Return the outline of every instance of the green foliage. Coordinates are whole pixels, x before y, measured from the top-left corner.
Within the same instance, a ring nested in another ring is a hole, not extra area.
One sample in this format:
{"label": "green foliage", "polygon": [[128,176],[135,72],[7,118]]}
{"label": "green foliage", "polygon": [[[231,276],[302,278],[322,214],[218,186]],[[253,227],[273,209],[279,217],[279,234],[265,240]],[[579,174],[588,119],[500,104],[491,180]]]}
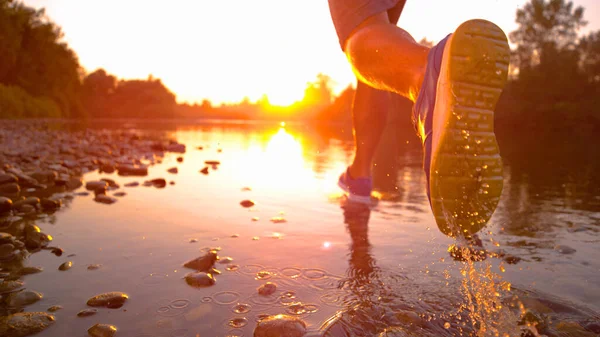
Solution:
{"label": "green foliage", "polygon": [[61,111],[57,104],[49,97],[34,97],[18,86],[7,86],[0,84],[0,118],[31,118],[54,117],[61,117]]}

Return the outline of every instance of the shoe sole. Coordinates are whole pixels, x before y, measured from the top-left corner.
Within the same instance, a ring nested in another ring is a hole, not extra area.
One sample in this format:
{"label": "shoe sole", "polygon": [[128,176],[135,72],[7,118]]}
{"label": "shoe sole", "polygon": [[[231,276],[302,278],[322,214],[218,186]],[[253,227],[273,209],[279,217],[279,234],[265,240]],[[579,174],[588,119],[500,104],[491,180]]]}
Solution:
{"label": "shoe sole", "polygon": [[345,193],[350,201],[360,203],[366,204],[370,204],[372,203],[371,196],[361,196],[350,193],[348,186],[347,186],[340,181],[338,181],[338,187],[340,187]]}
{"label": "shoe sole", "polygon": [[433,121],[432,154],[430,170],[430,193],[433,212],[440,231],[452,237],[460,235],[469,236],[476,233],[487,224],[498,204],[503,189],[503,175],[502,162],[494,131],[494,110],[507,80],[510,54],[507,38],[502,30],[493,23],[483,20],[471,20],[460,25],[448,41],[444,51],[437,91]]}

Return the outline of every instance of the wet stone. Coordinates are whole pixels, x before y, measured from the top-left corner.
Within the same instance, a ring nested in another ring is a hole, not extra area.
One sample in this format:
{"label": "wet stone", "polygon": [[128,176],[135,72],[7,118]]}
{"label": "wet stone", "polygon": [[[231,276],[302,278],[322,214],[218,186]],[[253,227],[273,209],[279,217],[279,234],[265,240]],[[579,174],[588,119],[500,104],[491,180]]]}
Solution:
{"label": "wet stone", "polygon": [[184,158],[180,156],[181,157],[177,157],[177,162],[182,163],[184,159]]}
{"label": "wet stone", "polygon": [[167,183],[165,179],[163,178],[157,178],[146,182],[146,183],[150,183],[150,185],[155,187],[158,188],[162,188],[166,187]]}
{"label": "wet stone", "polygon": [[87,306],[97,307],[118,308],[122,307],[127,300],[128,299],[128,295],[122,292],[110,292],[106,293],[100,294],[90,298],[87,302]]}
{"label": "wet stone", "polygon": [[249,208],[254,206],[256,204],[251,200],[244,200],[240,202],[240,205],[245,208]]}
{"label": "wet stone", "polygon": [[56,200],[44,198],[45,199],[42,199],[40,203],[43,210],[46,211],[53,211],[58,209],[61,207],[61,203],[60,200]]}
{"label": "wet stone", "polygon": [[196,270],[197,271],[201,271],[206,272],[210,270],[214,265],[218,258],[216,251],[212,250],[203,255],[197,258],[184,263],[184,267]]}
{"label": "wet stone", "polygon": [[136,187],[140,185],[139,182],[132,182],[124,184],[125,187]]}
{"label": "wet stone", "polygon": [[254,331],[254,337],[269,337],[273,336],[298,337],[303,337],[306,333],[306,323],[299,318],[287,315],[280,314],[280,315],[269,316],[260,320],[257,325]]}
{"label": "wet stone", "polygon": [[82,185],[83,187],[83,182],[81,178],[73,177],[68,180],[65,185],[68,190],[74,190],[80,188]]}
{"label": "wet stone", "polygon": [[117,199],[103,194],[98,194],[94,199],[94,201],[99,202],[97,203],[107,204],[109,205],[114,203],[117,202]]}
{"label": "wet stone", "polygon": [[233,258],[229,257],[222,257],[224,258],[219,258],[217,262],[220,264],[228,264],[232,262],[233,260]]}
{"label": "wet stone", "polygon": [[0,232],[0,244],[8,243],[12,243],[14,242],[14,238],[11,234],[2,232]]}
{"label": "wet stone", "polygon": [[99,180],[106,182],[108,185],[108,190],[112,190],[120,188],[119,184],[117,184],[114,180],[107,178],[102,178]]}
{"label": "wet stone", "polygon": [[123,176],[147,176],[148,174],[148,168],[145,166],[143,166],[123,165],[118,167],[118,175]]}
{"label": "wet stone", "polygon": [[272,295],[277,290],[277,286],[276,284],[271,282],[267,282],[259,287],[257,290],[259,295],[266,296]]}
{"label": "wet stone", "polygon": [[123,197],[127,195],[127,193],[125,192],[117,192],[113,194],[114,196],[119,197]]}
{"label": "wet stone", "polygon": [[90,191],[106,190],[107,186],[108,188],[108,183],[105,181],[91,181],[86,183],[86,189]]}
{"label": "wet stone", "polygon": [[37,302],[42,299],[43,295],[40,293],[33,291],[25,290],[19,292],[10,294],[7,301],[9,306],[18,308],[26,306]]}
{"label": "wet stone", "polygon": [[207,160],[206,162],[205,160],[205,164],[215,166],[220,164],[220,161],[212,160]]}
{"label": "wet stone", "polygon": [[59,305],[54,305],[47,309],[48,312],[55,312],[59,310],[63,309],[63,307]]}
{"label": "wet stone", "polygon": [[169,173],[173,174],[177,174],[178,172],[178,168],[176,167],[171,167],[173,168],[170,168],[166,171]]}
{"label": "wet stone", "polygon": [[24,205],[20,205],[20,207],[14,207],[17,208],[21,213],[28,214],[34,212],[35,212],[36,208],[33,206],[26,204],[22,204]]}
{"label": "wet stone", "polygon": [[95,324],[95,325],[89,328],[88,331],[89,336],[94,337],[112,337],[116,335],[117,329],[115,326],[106,324]]}
{"label": "wet stone", "polygon": [[207,175],[209,173],[209,169],[208,167],[204,167],[204,168],[200,170],[200,174],[201,173],[205,175]]}
{"label": "wet stone", "polygon": [[185,153],[186,151],[186,146],[183,144],[175,143],[171,143],[173,144],[170,144],[166,147],[166,151],[170,152],[181,153]]}
{"label": "wet stone", "polygon": [[23,337],[35,334],[44,330],[48,327],[53,324],[55,320],[54,316],[44,312],[26,312],[22,313],[19,313],[8,316],[0,317],[0,336],[7,337]]}
{"label": "wet stone", "polygon": [[0,259],[6,258],[7,257],[13,254],[15,247],[13,244],[9,243],[4,243],[6,244],[0,244]]}
{"label": "wet stone", "polygon": [[72,268],[73,264],[71,261],[66,261],[68,262],[65,262],[59,266],[58,270],[63,271],[64,271],[68,270]]}
{"label": "wet stone", "polygon": [[15,194],[19,193],[21,189],[19,185],[15,183],[10,183],[6,184],[0,185],[0,194]]}
{"label": "wet stone", "polygon": [[23,276],[28,275],[35,274],[39,273],[43,271],[43,269],[44,268],[40,267],[27,266],[20,269],[19,268],[18,274]]}
{"label": "wet stone", "polygon": [[565,245],[557,245],[554,247],[554,251],[555,250],[562,254],[572,254],[576,252],[576,249],[570,247]]}
{"label": "wet stone", "polygon": [[504,256],[503,260],[509,264],[516,264],[522,260],[520,257],[512,255],[508,255]]}
{"label": "wet stone", "polygon": [[94,315],[98,312],[97,309],[84,309],[80,311],[77,314],[78,317],[88,317]]}
{"label": "wet stone", "polygon": [[18,183],[18,179],[15,175],[7,173],[3,174],[0,174],[0,185],[2,185],[12,183]]}
{"label": "wet stone", "polygon": [[26,199],[14,202],[13,205],[14,208],[18,208],[23,205],[29,205],[34,207],[40,204],[40,199],[36,197],[28,197]]}
{"label": "wet stone", "polygon": [[99,264],[91,264],[87,266],[87,270],[96,270],[100,269],[101,265]]}
{"label": "wet stone", "polygon": [[195,272],[186,274],[184,278],[187,284],[193,287],[199,288],[202,287],[208,287],[214,285],[216,281],[215,280],[212,274],[203,272]]}
{"label": "wet stone", "polygon": [[6,281],[0,282],[0,294],[13,291],[18,289],[22,287],[24,283],[18,280],[14,280],[12,281]]}
{"label": "wet stone", "polygon": [[55,247],[51,249],[51,253],[57,256],[58,257],[62,256],[63,252],[64,252],[63,249]]}

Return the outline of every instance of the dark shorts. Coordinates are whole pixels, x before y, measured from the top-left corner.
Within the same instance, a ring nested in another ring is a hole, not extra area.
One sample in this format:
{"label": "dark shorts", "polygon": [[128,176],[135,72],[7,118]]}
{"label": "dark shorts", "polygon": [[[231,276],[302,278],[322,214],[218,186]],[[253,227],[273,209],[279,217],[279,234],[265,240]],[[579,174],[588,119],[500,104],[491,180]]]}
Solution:
{"label": "dark shorts", "polygon": [[406,1],[407,0],[329,0],[329,6],[332,19],[339,39],[340,45],[343,50],[346,41],[354,29],[366,19],[376,14],[383,12],[387,12],[391,23],[396,24]]}

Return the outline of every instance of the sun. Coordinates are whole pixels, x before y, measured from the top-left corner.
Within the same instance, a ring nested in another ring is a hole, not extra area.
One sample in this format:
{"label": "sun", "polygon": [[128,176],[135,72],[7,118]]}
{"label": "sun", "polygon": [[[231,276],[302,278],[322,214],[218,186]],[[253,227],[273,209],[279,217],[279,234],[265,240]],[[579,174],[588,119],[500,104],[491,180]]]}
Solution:
{"label": "sun", "polygon": [[291,105],[296,102],[302,100],[304,93],[302,87],[297,86],[293,83],[282,83],[277,87],[272,86],[266,90],[266,95],[268,98],[270,104],[276,106],[287,106]]}

